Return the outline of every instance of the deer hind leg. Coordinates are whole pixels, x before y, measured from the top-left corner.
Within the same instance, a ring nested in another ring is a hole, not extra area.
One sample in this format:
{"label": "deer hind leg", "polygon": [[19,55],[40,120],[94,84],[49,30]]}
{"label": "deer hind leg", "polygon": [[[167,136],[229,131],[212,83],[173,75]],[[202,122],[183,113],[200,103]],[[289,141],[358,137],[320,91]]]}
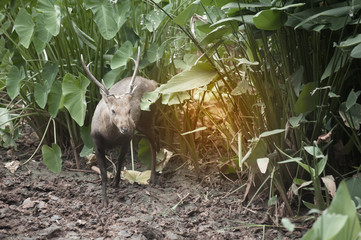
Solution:
{"label": "deer hind leg", "polygon": [[140,123],[138,123],[138,130],[146,136],[149,141],[151,145],[152,162],[151,163],[151,174],[150,183],[155,185],[156,181],[156,153],[159,149],[159,146],[155,132],[153,124],[152,116],[150,112],[146,112],[141,118]]}
{"label": "deer hind leg", "polygon": [[125,156],[127,153],[129,149],[129,145],[130,143],[128,140],[126,143],[122,144],[120,154],[117,161],[116,169],[116,173],[115,180],[113,184],[114,187],[118,187],[119,186],[121,170],[122,166],[122,164],[124,161]]}

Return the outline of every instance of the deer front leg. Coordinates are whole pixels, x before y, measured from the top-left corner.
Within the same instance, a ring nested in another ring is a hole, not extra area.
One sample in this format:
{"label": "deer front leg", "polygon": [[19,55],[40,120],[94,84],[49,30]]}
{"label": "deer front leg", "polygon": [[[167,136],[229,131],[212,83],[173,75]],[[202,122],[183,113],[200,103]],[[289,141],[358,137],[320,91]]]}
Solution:
{"label": "deer front leg", "polygon": [[101,150],[97,147],[95,147],[95,153],[98,165],[101,173],[102,189],[102,199],[103,207],[107,207],[108,206],[107,189],[107,174],[105,164],[106,160],[104,151]]}
{"label": "deer front leg", "polygon": [[150,140],[151,142],[151,152],[152,156],[151,169],[151,173],[150,182],[151,184],[155,184],[156,182],[156,149],[154,141]]}

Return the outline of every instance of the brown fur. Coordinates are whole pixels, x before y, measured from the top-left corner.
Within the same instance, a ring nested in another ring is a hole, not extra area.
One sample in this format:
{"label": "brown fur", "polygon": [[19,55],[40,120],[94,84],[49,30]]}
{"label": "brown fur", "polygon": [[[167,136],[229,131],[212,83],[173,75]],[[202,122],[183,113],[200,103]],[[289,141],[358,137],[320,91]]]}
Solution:
{"label": "brown fur", "polygon": [[105,164],[106,160],[105,155],[105,150],[112,149],[121,146],[121,151],[117,163],[114,186],[119,186],[121,166],[125,156],[129,149],[129,145],[135,130],[142,132],[149,140],[151,144],[152,156],[151,183],[155,183],[155,154],[159,147],[156,140],[153,124],[153,119],[154,109],[150,112],[140,111],[140,100],[144,93],[152,91],[158,87],[155,81],[146,79],[141,77],[136,77],[134,82],[135,88],[132,93],[127,93],[131,78],[124,79],[115,84],[109,91],[109,95],[102,93],[102,99],[97,106],[92,119],[91,130],[91,135],[95,148],[95,152],[98,164],[101,171],[102,185],[102,197],[104,206],[107,206],[108,202],[106,190],[107,186],[107,178]]}

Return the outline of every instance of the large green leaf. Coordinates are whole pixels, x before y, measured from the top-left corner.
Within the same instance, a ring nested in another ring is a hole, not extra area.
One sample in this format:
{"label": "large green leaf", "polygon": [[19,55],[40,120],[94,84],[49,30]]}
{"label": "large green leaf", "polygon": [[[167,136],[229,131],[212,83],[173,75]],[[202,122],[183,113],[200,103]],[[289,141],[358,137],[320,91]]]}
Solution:
{"label": "large green leaf", "polygon": [[236,95],[241,95],[247,93],[249,88],[249,81],[246,79],[240,79],[242,80],[238,82],[236,87],[232,90],[231,95],[238,96]]}
{"label": "large green leaf", "polygon": [[259,139],[258,139],[254,146],[248,151],[241,161],[240,166],[244,164],[245,162],[248,166],[252,166],[255,167],[257,163],[257,159],[262,158],[264,158],[267,154],[267,145],[266,141],[262,138],[261,138]]}
{"label": "large green leaf", "polygon": [[339,47],[343,48],[353,46],[361,43],[361,34],[357,34],[356,36],[352,36],[347,39],[346,40],[341,42],[339,46]]}
{"label": "large green leaf", "polygon": [[148,50],[147,53],[146,57],[150,64],[151,63],[155,62],[162,58],[163,54],[164,54],[165,46],[167,42],[163,42],[160,46],[156,43],[153,43]]}
{"label": "large green leaf", "polygon": [[299,96],[301,89],[302,82],[303,80],[304,72],[304,68],[305,67],[301,66],[290,76],[289,80],[290,79],[295,93],[297,97]]}
{"label": "large green leaf", "polygon": [[146,18],[145,26],[149,32],[153,32],[153,31],[157,30],[160,24],[166,16],[164,13],[159,11],[160,10],[155,9],[154,10],[150,12],[150,13],[146,15],[145,20]]}
{"label": "large green leaf", "polygon": [[224,18],[218,21],[211,26],[215,26],[229,22],[231,22],[235,21],[240,22],[247,24],[254,25],[253,19],[254,15],[241,15],[243,16],[238,16],[234,17]]}
{"label": "large green leaf", "polygon": [[47,62],[44,67],[43,71],[41,75],[43,81],[39,83],[35,83],[34,90],[34,94],[35,100],[39,107],[43,109],[45,107],[47,100],[48,95],[50,91],[54,81],[59,69],[57,64],[52,64],[49,62]]}
{"label": "large green leaf", "polygon": [[90,82],[87,78],[80,74],[78,78],[77,78],[71,74],[67,73],[64,77],[63,81],[62,88],[64,99],[64,105],[69,112],[72,118],[77,122],[79,126],[83,126],[86,110],[86,105],[87,107],[85,96],[87,88]]}
{"label": "large green leaf", "polygon": [[60,28],[61,18],[60,7],[54,3],[58,2],[55,0],[38,0],[37,8],[42,14],[43,12],[45,27],[51,35],[55,36],[59,34]]}
{"label": "large green leaf", "polygon": [[287,130],[285,129],[275,129],[273,130],[264,132],[260,134],[259,138],[266,137],[274,135],[285,132]]}
{"label": "large green leaf", "polygon": [[284,25],[287,20],[287,15],[285,12],[277,10],[264,10],[259,12],[253,17],[253,21],[256,27],[263,30],[276,30],[280,28]]}
{"label": "large green leaf", "polygon": [[59,81],[54,81],[53,85],[48,95],[48,101],[47,99],[48,107],[48,111],[53,118],[55,118],[56,117],[58,112],[63,106],[62,100],[64,99],[62,96],[62,83]]}
{"label": "large green leaf", "polygon": [[32,40],[34,45],[37,52],[38,53],[40,53],[45,47],[52,37],[52,36],[48,30],[47,31],[45,23],[46,21],[43,14],[38,14],[35,20],[35,32]]}
{"label": "large green leaf", "polygon": [[316,172],[314,168],[307,164],[303,163],[297,158],[294,159],[297,163],[298,164],[307,171],[310,175],[314,177],[316,176]]}
{"label": "large green leaf", "polygon": [[117,4],[112,4],[111,1],[107,0],[86,0],[85,3],[86,7],[91,9],[94,15],[94,20],[97,25],[100,32],[104,39],[109,40],[113,38],[117,33],[119,30],[119,28],[117,20],[119,19],[118,15],[118,11]]}
{"label": "large green leaf", "polygon": [[345,180],[345,182],[346,184],[352,199],[356,202],[356,197],[361,198],[361,175],[359,174]]}
{"label": "large green leaf", "polygon": [[197,14],[199,10],[202,9],[199,0],[196,0],[180,13],[173,19],[174,22],[179,25],[183,25],[187,23],[196,12]]}
{"label": "large green leaf", "polygon": [[342,181],[339,186],[335,196],[328,210],[329,213],[342,214],[348,216],[347,222],[342,230],[342,231],[337,239],[356,239],[356,236],[361,232],[361,228],[360,224],[355,207],[348,190],[346,183]]}
{"label": "large green leaf", "polygon": [[2,130],[4,132],[7,127],[10,131],[13,131],[14,127],[9,110],[5,108],[0,108],[0,134]]}
{"label": "large green leaf", "polygon": [[199,63],[194,66],[189,70],[184,71],[172,77],[167,83],[160,86],[156,91],[163,93],[169,93],[185,91],[190,90],[207,85],[217,76],[217,72],[207,63]]}
{"label": "large green leaf", "polygon": [[327,66],[322,76],[321,77],[321,81],[331,76],[331,74],[333,74],[335,73],[347,63],[348,57],[345,53],[340,53],[339,51],[335,51],[335,52]]}
{"label": "large green leaf", "polygon": [[220,26],[213,30],[204,37],[199,44],[202,45],[206,45],[213,42],[216,42],[220,41],[221,38],[222,40],[222,36],[224,36],[230,33],[231,33],[232,29],[229,28],[223,25],[224,26]]}
{"label": "large green leaf", "polygon": [[104,81],[105,86],[109,89],[111,87],[119,80],[121,75],[125,70],[126,69],[124,65],[123,67],[121,67],[114,69],[110,71],[105,74],[103,79]]}
{"label": "large green leaf", "polygon": [[21,82],[25,77],[25,74],[24,69],[22,66],[20,69],[16,66],[14,64],[11,68],[6,80],[6,86],[7,92],[11,99],[13,99],[18,96],[19,92],[20,92]]}
{"label": "large green leaf", "polygon": [[117,5],[115,5],[116,7],[116,11],[114,16],[116,23],[117,21],[118,29],[120,29],[127,20],[128,17],[131,13],[131,2],[129,1],[118,1]]}
{"label": "large green leaf", "polygon": [[30,44],[32,36],[34,31],[34,27],[35,25],[30,14],[23,8],[21,8],[15,20],[14,26],[15,30],[19,36],[20,42],[25,48],[28,48]]}
{"label": "large green leaf", "polygon": [[361,93],[361,91],[359,91],[355,92],[354,89],[352,89],[349,94],[346,101],[346,111],[349,111],[351,107],[355,105],[357,100]]}
{"label": "large green leaf", "polygon": [[185,54],[183,58],[183,60],[179,59],[174,59],[174,64],[176,68],[179,68],[183,70],[187,70],[191,69],[192,65],[193,67],[198,57],[196,55],[192,54]]}
{"label": "large green leaf", "polygon": [[[332,239],[336,240],[335,236],[340,233],[340,232],[346,223],[347,221],[347,216],[342,215],[338,214],[325,214],[316,221],[313,226],[311,230],[306,233],[302,240],[313,240],[317,239],[332,240]],[[345,239],[347,238],[343,238],[341,239]]]}
{"label": "large green leaf", "polygon": [[261,2],[248,3],[236,2],[232,2],[225,5],[221,8],[222,10],[227,9],[233,9],[250,8],[255,8],[270,7],[272,6],[271,3]]}
{"label": "large green leaf", "polygon": [[16,127],[14,127],[13,121],[13,117],[9,109],[5,108],[0,108],[0,146],[7,148],[8,147],[13,147],[17,146],[15,141],[17,136],[17,132]]}
{"label": "large green leaf", "polygon": [[54,143],[53,142],[52,147],[45,145],[42,146],[42,150],[43,160],[46,165],[50,171],[51,171],[54,173],[60,173],[61,171],[62,166],[61,151],[60,147],[56,144]]}
{"label": "large green leaf", "polygon": [[345,124],[348,127],[358,130],[360,129],[361,119],[361,105],[357,103],[355,103],[347,112],[346,102],[345,102],[340,105],[339,113]]}
{"label": "large green leaf", "polygon": [[181,104],[186,100],[190,99],[191,98],[188,92],[180,92],[176,93],[162,94],[162,104],[167,105],[172,105]]}
{"label": "large green leaf", "polygon": [[158,100],[160,96],[161,95],[157,92],[151,91],[153,92],[147,92],[144,94],[143,95],[141,99],[140,106],[141,110],[146,111],[151,111],[150,106]]}
{"label": "large green leaf", "polygon": [[350,54],[351,57],[354,58],[361,58],[361,43],[359,44],[353,48]]}
{"label": "large green leaf", "polygon": [[43,84],[39,83],[35,83],[34,86],[34,94],[35,100],[39,107],[43,109],[45,109],[44,108],[46,104],[48,95],[46,87]]}
{"label": "large green leaf", "polygon": [[361,230],[360,223],[358,219],[357,214],[354,203],[352,201],[346,185],[344,181],[342,181],[339,186],[335,196],[331,203],[330,207],[318,218],[311,229],[304,235],[303,240],[324,239],[330,240],[345,239],[358,239],[357,237]]}
{"label": "large green leaf", "polygon": [[87,127],[84,126],[80,128],[80,135],[82,140],[84,144],[84,145],[80,153],[80,156],[83,157],[90,155],[93,151],[93,144],[90,132],[91,128],[89,127],[91,126]]}
{"label": "large green leaf", "polygon": [[294,110],[296,114],[304,113],[307,112],[315,110],[317,106],[317,104],[319,97],[319,91],[316,91],[312,96],[311,93],[317,86],[317,82],[312,82],[307,84],[303,87],[303,88],[301,93],[294,106]]}
{"label": "large green leaf", "polygon": [[[310,14],[309,13],[309,17],[308,17],[295,26],[295,30],[296,29],[302,26],[315,20],[320,17],[330,17],[330,19],[343,16],[346,16],[350,14],[350,11],[357,11],[360,9],[361,5],[360,4],[356,4],[353,6],[352,7],[347,5],[345,6],[336,7],[331,5],[330,8],[324,8],[327,10],[318,13]],[[347,4],[345,1],[343,4]],[[323,8],[319,8],[317,9],[321,9]]]}
{"label": "large green leaf", "polygon": [[296,3],[294,4],[289,4],[282,7],[272,7],[271,10],[286,10],[290,8],[295,8],[300,7],[305,5],[305,3]]}
{"label": "large green leaf", "polygon": [[124,66],[125,66],[130,59],[133,55],[133,46],[131,42],[129,41],[124,42],[122,45],[116,52],[113,57],[111,61],[111,68],[114,69]]}
{"label": "large green leaf", "polygon": [[325,157],[320,148],[316,145],[317,146],[304,146],[305,151],[314,157],[317,158],[323,158]]}

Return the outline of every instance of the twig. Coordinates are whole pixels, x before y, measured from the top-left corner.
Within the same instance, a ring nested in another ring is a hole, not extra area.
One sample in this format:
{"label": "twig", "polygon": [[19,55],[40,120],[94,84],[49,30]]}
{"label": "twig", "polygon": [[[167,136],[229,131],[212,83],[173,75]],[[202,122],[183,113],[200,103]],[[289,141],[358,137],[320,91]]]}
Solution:
{"label": "twig", "polygon": [[93,173],[94,171],[82,169],[77,169],[67,168],[67,170],[72,171],[78,172]]}
{"label": "twig", "polygon": [[101,218],[101,217],[97,209],[98,208],[94,208],[96,214],[98,219],[102,225],[103,227],[105,224]]}
{"label": "twig", "polygon": [[[100,169],[98,167],[94,166],[92,166],[91,169],[100,175],[101,175]],[[108,172],[107,173],[107,178],[110,179],[112,178],[112,174]]]}
{"label": "twig", "polygon": [[37,147],[31,156],[23,163],[21,164],[23,165],[27,164],[34,156],[37,153],[43,142],[47,131],[49,127],[50,123],[52,119],[52,117],[50,117],[46,127],[43,135]]}

